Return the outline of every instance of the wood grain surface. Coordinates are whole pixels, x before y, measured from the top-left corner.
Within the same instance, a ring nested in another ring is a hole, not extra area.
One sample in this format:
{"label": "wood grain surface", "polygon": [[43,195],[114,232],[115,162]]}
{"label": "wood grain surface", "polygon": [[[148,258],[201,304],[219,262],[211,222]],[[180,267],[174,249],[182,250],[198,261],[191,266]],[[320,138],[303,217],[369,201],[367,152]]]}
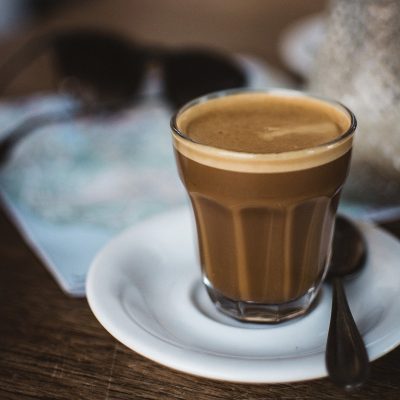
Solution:
{"label": "wood grain surface", "polygon": [[[238,399],[371,399],[390,400],[399,398],[400,388],[400,347],[372,363],[371,377],[366,386],[354,393],[348,394],[337,388],[327,378],[302,383],[271,385],[254,385],[219,382],[196,377],[175,371],[148,360],[125,347],[108,334],[96,320],[84,299],[73,299],[62,293],[50,275],[27,247],[2,211],[0,215],[0,252],[1,256],[0,273],[0,400],[44,399],[199,399]],[[395,223],[387,226],[395,233],[400,234],[400,223]]]}

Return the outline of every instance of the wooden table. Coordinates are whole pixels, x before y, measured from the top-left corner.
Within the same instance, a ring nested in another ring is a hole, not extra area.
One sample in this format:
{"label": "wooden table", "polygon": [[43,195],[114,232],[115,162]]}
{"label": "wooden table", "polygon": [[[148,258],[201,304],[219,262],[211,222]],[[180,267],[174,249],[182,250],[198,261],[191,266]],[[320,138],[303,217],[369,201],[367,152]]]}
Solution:
{"label": "wooden table", "polygon": [[[337,388],[326,378],[302,383],[271,385],[253,385],[218,382],[181,373],[159,365],[133,352],[115,340],[97,321],[91,312],[85,299],[73,299],[62,293],[50,275],[28,248],[2,211],[0,217],[0,252],[1,256],[0,277],[0,400],[47,399],[69,399],[231,399],[319,399],[398,399],[400,391],[400,347],[372,363],[371,377],[366,386],[359,391],[350,395]],[[400,223],[393,223],[386,226],[400,238]]]}

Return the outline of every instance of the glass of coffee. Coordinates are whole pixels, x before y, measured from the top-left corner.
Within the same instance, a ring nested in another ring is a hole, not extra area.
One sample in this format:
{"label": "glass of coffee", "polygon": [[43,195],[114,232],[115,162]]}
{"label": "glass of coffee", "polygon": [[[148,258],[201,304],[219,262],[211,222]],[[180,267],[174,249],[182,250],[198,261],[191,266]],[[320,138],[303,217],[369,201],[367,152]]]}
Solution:
{"label": "glass of coffee", "polygon": [[189,195],[195,216],[203,281],[211,299],[220,311],[239,320],[257,322],[279,322],[305,313],[316,298],[328,269],[336,213],[341,190],[349,170],[353,135],[357,124],[353,113],[341,104],[295,91],[281,90],[266,91],[234,90],[206,95],[187,104],[172,118],[173,144],[180,177]]}

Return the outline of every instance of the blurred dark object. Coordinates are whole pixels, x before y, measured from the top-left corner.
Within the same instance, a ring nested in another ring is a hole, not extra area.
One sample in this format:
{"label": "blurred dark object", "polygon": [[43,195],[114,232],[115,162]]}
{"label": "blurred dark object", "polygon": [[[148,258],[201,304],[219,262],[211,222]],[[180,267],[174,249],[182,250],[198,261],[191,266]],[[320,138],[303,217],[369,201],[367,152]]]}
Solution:
{"label": "blurred dark object", "polygon": [[245,76],[235,63],[220,54],[204,50],[187,49],[167,54],[163,60],[165,92],[169,101],[177,108],[192,99],[202,94],[210,93],[214,91],[244,86],[246,82]]}
{"label": "blurred dark object", "polygon": [[138,46],[122,37],[106,32],[83,30],[81,31],[58,33],[51,39],[54,52],[55,65],[62,79],[66,79],[69,86],[78,96],[87,101],[93,101],[100,102],[114,108],[122,108],[133,100],[137,94],[146,72],[146,51]]}
{"label": "blurred dark object", "polygon": [[92,92],[94,98],[113,100],[114,104],[122,106],[128,102],[134,100],[139,90],[149,66],[156,66],[162,70],[164,95],[174,108],[178,108],[186,102],[194,98],[210,92],[244,86],[246,82],[246,78],[243,72],[233,59],[224,54],[209,50],[193,48],[174,50],[152,47],[143,47],[113,33],[85,30],[58,34],[52,38],[56,64],[61,76],[74,78]]}
{"label": "blurred dark object", "polygon": [[203,49],[168,50],[159,48],[143,47],[113,33],[94,30],[77,30],[51,33],[32,40],[24,46],[0,67],[0,94],[7,86],[31,61],[45,50],[51,49],[54,54],[54,62],[61,79],[61,89],[77,97],[82,102],[81,106],[60,114],[50,114],[34,116],[9,132],[0,143],[0,164],[5,162],[15,145],[28,134],[41,126],[74,118],[85,117],[89,115],[101,115],[113,113],[124,109],[143,96],[140,90],[149,66],[156,66],[162,71],[163,85],[163,94],[173,108],[177,108],[192,99],[210,92],[245,86],[246,82],[245,74],[235,62],[226,55]]}
{"label": "blurred dark object", "polygon": [[0,67],[0,94],[10,83],[31,61],[45,50],[51,49],[54,54],[55,66],[62,80],[69,79],[78,96],[103,102],[107,100],[108,105],[122,105],[134,101],[149,65],[156,65],[161,69],[164,80],[164,93],[174,108],[181,106],[184,102],[209,92],[244,86],[247,78],[235,60],[226,55],[211,50],[201,49],[170,50],[140,46],[114,33],[104,31],[83,29],[79,30],[48,33],[42,36],[34,38],[23,46]]}

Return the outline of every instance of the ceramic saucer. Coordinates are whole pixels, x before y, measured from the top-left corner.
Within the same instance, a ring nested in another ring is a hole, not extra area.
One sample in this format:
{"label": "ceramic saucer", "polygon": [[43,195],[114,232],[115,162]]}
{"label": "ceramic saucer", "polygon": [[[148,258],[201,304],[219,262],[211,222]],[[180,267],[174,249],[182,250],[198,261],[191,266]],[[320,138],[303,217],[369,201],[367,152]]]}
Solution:
{"label": "ceramic saucer", "polygon": [[[215,310],[201,284],[192,218],[189,210],[185,208],[156,217],[137,225],[121,234],[109,243],[97,256],[91,266],[87,281],[87,297],[92,311],[103,326],[117,339],[131,349],[163,365],[198,376],[227,381],[255,383],[271,383],[300,381],[326,376],[324,354],[330,315],[331,301],[330,285],[325,285],[317,305],[308,315],[277,325],[262,325],[241,323],[224,316]],[[382,230],[368,223],[360,223],[360,227],[367,239],[369,255],[366,266],[358,277],[345,283],[351,309],[366,343],[370,359],[375,359],[390,351],[400,343],[400,242]]]}

